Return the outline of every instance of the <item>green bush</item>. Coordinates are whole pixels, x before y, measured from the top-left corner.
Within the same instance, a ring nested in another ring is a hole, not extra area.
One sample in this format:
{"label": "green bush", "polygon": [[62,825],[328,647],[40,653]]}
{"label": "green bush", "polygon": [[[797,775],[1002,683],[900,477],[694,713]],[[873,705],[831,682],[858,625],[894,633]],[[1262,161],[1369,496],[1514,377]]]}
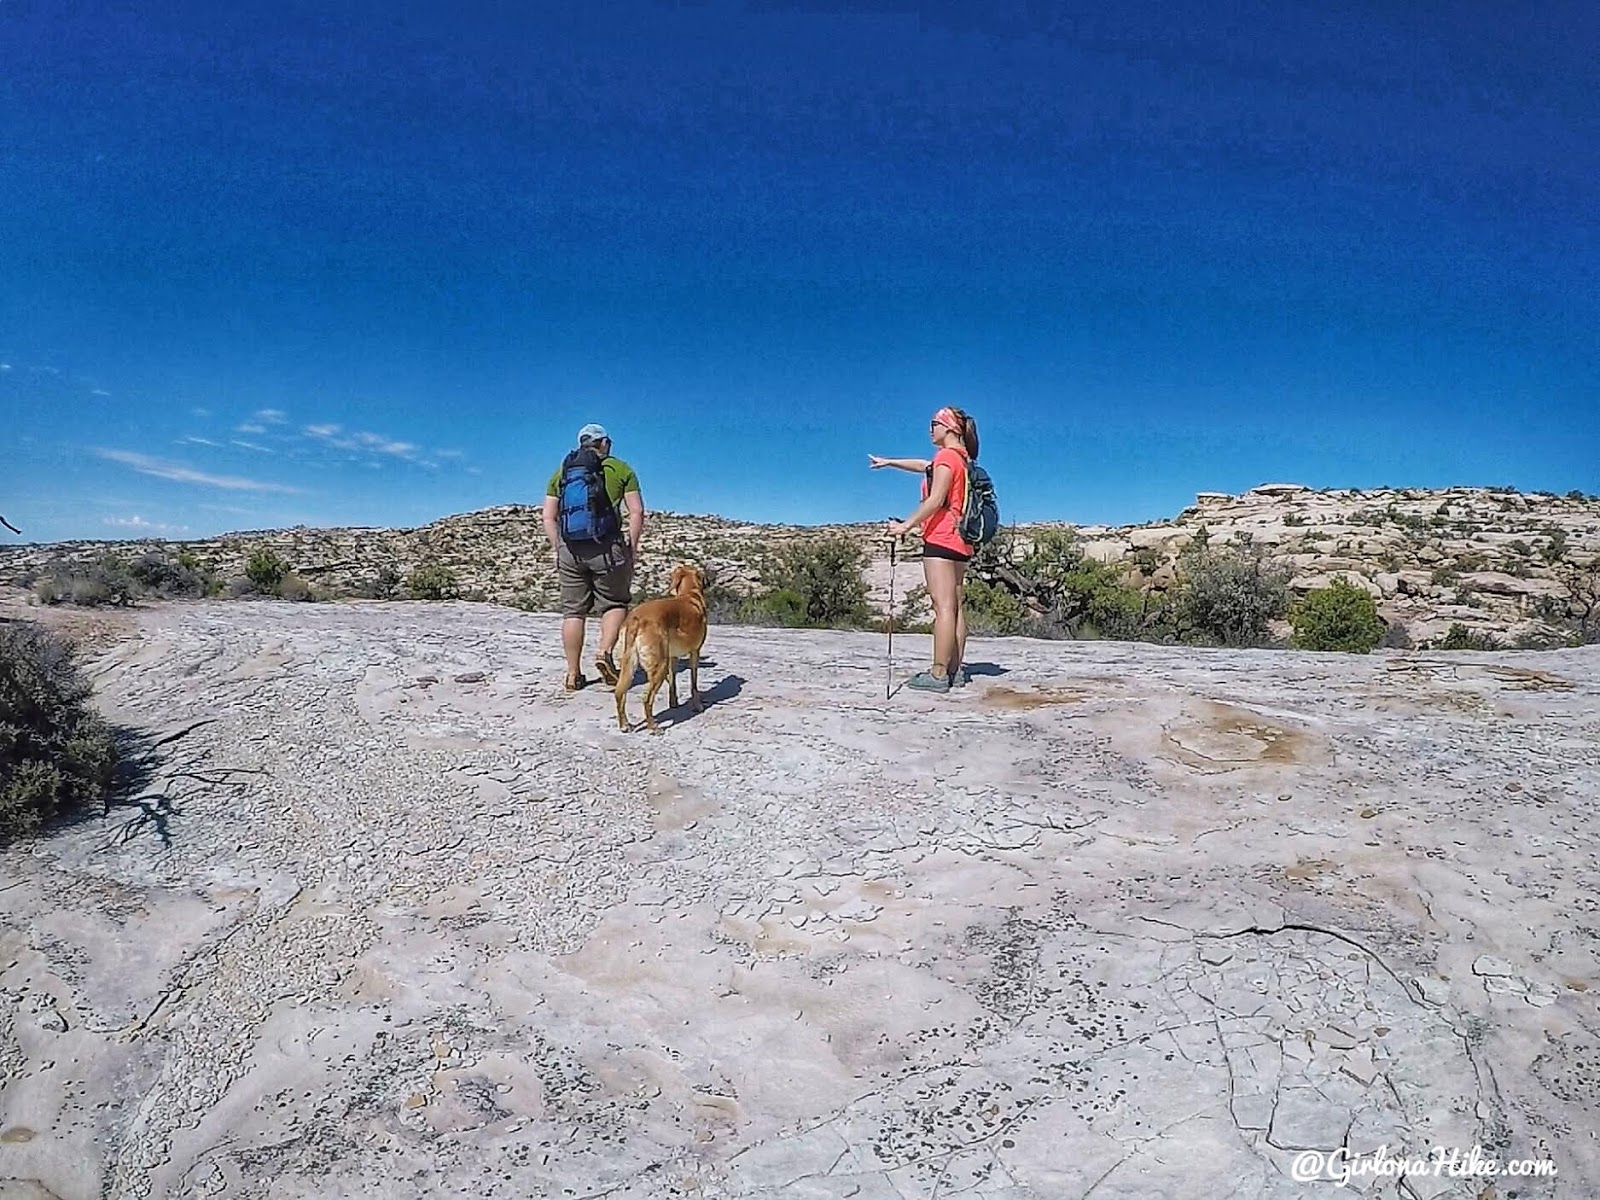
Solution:
{"label": "green bush", "polygon": [[1293,629],[1293,644],[1299,649],[1366,653],[1383,643],[1385,636],[1385,624],[1378,615],[1375,598],[1340,575],[1333,579],[1330,587],[1311,590],[1292,608],[1290,618]]}
{"label": "green bush", "polygon": [[1492,634],[1475,632],[1460,623],[1452,623],[1444,638],[1432,644],[1429,648],[1444,651],[1473,650],[1496,650],[1500,648],[1499,644]]}
{"label": "green bush", "polygon": [[776,616],[794,611],[794,597],[798,597],[802,624],[813,627],[861,627],[870,622],[870,612],[867,606],[867,586],[863,577],[865,555],[857,542],[845,535],[822,535],[780,547],[762,575],[767,592],[757,603]]}
{"label": "green bush", "polygon": [[1182,558],[1183,581],[1173,604],[1179,635],[1184,641],[1232,646],[1257,646],[1268,641],[1269,623],[1284,616],[1289,607],[1288,570],[1257,552],[1246,553],[1200,545],[1188,549]]}
{"label": "green bush", "polygon": [[[1042,637],[1104,637],[1134,639],[1150,635],[1150,609],[1144,593],[1126,580],[1127,567],[1155,566],[1149,558],[1111,565],[1088,558],[1077,535],[1069,530],[1040,530],[1024,544],[1009,530],[979,552],[968,572],[965,607],[970,631],[988,634],[1023,634]],[[1195,538],[1203,541],[1208,535],[1202,525]]]}
{"label": "green bush", "polygon": [[380,600],[393,600],[399,595],[402,584],[401,576],[393,568],[385,566],[379,569],[375,576],[354,585],[350,591],[356,598]]}
{"label": "green bush", "polygon": [[311,583],[296,574],[286,574],[279,584],[278,595],[285,600],[297,602],[308,602],[318,600],[318,593]]}
{"label": "green bush", "polygon": [[159,554],[147,553],[134,560],[129,569],[129,573],[143,595],[158,598],[194,598],[206,595],[210,589],[211,583],[207,573],[200,569],[198,561],[191,555],[171,559]]}
{"label": "green bush", "polygon": [[411,599],[434,601],[454,599],[458,596],[457,578],[452,570],[440,564],[425,563],[416,567],[407,578],[405,584],[407,594]]}
{"label": "green bush", "polygon": [[898,609],[893,615],[894,629],[898,632],[927,634],[932,632],[931,616],[932,612],[930,596],[925,584],[917,584],[907,592]]}
{"label": "green bush", "polygon": [[91,689],[74,663],[72,644],[28,622],[0,623],[0,843],[35,832],[48,820],[106,799],[111,790],[116,763],[115,743],[110,731],[88,706]]}
{"label": "green bush", "polygon": [[1568,549],[1568,545],[1565,532],[1559,528],[1550,528],[1545,531],[1547,540],[1540,550],[1541,556],[1546,563],[1553,566],[1562,560]]}
{"label": "green bush", "polygon": [[979,636],[1010,636],[1039,632],[1037,620],[1017,594],[1001,585],[981,579],[973,579],[966,584],[963,606],[966,617],[969,634]]}
{"label": "green bush", "polygon": [[797,628],[817,624],[808,615],[807,598],[791,588],[776,588],[745,602],[741,607],[741,623],[774,626],[782,628]]}
{"label": "green bush", "polygon": [[32,578],[32,589],[36,598],[45,605],[68,604],[82,607],[123,606],[131,605],[139,593],[139,587],[125,563],[116,555],[106,555],[91,563],[59,561],[50,563]]}
{"label": "green bush", "polygon": [[288,564],[274,551],[267,547],[258,547],[249,557],[245,570],[246,579],[255,590],[265,595],[277,595],[281,584],[289,569]]}

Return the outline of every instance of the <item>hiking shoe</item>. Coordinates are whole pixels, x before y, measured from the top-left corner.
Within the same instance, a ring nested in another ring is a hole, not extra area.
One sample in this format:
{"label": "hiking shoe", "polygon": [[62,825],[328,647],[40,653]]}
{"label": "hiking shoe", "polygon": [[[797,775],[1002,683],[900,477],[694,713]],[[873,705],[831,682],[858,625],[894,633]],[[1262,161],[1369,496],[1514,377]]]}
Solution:
{"label": "hiking shoe", "polygon": [[925,671],[912,676],[907,682],[907,686],[915,689],[941,693],[949,691],[950,683],[947,678],[933,675],[931,672]]}
{"label": "hiking shoe", "polygon": [[565,690],[569,692],[574,692],[580,690],[586,686],[588,682],[582,674],[578,673],[579,674],[567,676],[565,680]]}
{"label": "hiking shoe", "polygon": [[595,667],[606,684],[613,686],[617,683],[619,676],[619,671],[614,661],[613,655],[609,652],[595,659]]}
{"label": "hiking shoe", "polygon": [[949,677],[949,685],[953,688],[966,687],[970,682],[970,676],[964,667],[956,669]]}

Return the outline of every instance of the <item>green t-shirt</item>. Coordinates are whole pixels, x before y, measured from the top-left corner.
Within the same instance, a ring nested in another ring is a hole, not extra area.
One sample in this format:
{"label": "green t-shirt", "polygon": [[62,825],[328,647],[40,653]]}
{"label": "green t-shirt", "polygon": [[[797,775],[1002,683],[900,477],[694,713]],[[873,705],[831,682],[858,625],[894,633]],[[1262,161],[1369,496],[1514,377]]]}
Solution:
{"label": "green t-shirt", "polygon": [[[626,462],[614,456],[609,456],[602,461],[602,472],[608,497],[619,512],[623,512],[622,499],[625,494],[640,492],[640,486],[636,473]],[[546,493],[548,497],[559,497],[562,469],[558,466],[550,479]]]}

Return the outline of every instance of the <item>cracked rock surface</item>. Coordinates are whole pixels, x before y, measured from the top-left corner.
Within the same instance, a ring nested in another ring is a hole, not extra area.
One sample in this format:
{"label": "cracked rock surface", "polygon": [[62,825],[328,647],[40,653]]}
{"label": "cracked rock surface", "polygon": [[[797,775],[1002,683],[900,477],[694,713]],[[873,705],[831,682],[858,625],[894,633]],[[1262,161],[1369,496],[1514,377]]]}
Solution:
{"label": "cracked rock surface", "polygon": [[[1421,1156],[1437,1146],[1556,1163],[1558,1179],[1497,1183],[1500,1198],[1599,1194],[1600,956],[1600,651],[1366,657],[975,639],[973,684],[945,697],[885,691],[884,639],[868,635],[713,628],[700,680],[710,707],[662,714],[664,735],[618,732],[608,690],[562,693],[557,619],[478,605],[201,603],[153,608],[89,662],[107,715],[165,742],[150,799],[0,856],[0,1197],[735,1197],[891,1200],[1323,1195],[1480,1197],[1483,1179],[1296,1183],[1289,1166],[1304,1149]],[[896,659],[920,667],[927,639],[904,637]]]}

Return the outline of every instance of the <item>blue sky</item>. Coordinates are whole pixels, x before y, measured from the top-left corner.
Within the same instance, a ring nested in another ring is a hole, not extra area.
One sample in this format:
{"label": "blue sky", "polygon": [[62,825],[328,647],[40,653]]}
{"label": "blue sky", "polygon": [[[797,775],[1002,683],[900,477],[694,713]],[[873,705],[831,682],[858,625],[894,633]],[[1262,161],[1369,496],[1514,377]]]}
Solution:
{"label": "blue sky", "polygon": [[410,525],[492,504],[534,500],[581,423],[605,422],[655,508],[807,523],[903,515],[916,500],[910,476],[867,472],[866,454],[921,454],[932,409],[953,401],[977,415],[1006,518],[1130,523],[1174,514],[1201,490],[1235,491],[1273,479],[1328,486],[1485,484],[1600,493],[1600,87],[1600,8],[1590,3],[1060,4],[781,3],[547,4],[6,0],[0,8],[0,400],[5,426],[0,508],[32,540],[337,524]]}

